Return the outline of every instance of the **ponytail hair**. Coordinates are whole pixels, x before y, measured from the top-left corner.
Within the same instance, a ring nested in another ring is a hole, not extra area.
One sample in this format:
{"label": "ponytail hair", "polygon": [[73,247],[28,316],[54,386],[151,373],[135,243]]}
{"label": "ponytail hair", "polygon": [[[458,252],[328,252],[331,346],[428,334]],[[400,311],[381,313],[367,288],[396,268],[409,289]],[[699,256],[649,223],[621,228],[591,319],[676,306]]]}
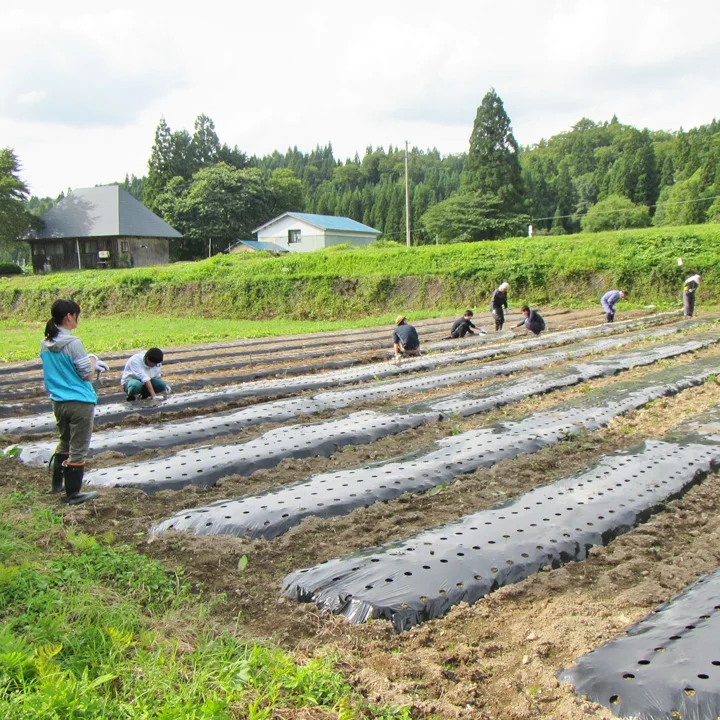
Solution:
{"label": "ponytail hair", "polygon": [[65,300],[59,299],[54,302],[51,308],[51,318],[47,323],[45,329],[45,336],[46,340],[51,341],[55,340],[59,332],[59,328],[68,314],[73,315],[79,315],[81,311],[80,306],[75,302],[71,300]]}

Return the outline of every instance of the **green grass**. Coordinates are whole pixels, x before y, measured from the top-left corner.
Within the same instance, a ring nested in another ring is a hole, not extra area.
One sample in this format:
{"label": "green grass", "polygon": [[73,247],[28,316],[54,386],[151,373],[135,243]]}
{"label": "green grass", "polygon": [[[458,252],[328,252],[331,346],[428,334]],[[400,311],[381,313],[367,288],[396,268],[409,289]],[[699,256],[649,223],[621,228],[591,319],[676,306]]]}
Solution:
{"label": "green grass", "polygon": [[[678,302],[683,278],[698,270],[704,275],[700,301],[720,300],[718,260],[719,224],[695,226],[654,228],[556,237],[517,238],[500,241],[409,248],[384,245],[272,257],[259,252],[217,257],[202,261],[136,269],[62,272],[47,275],[5,278],[0,281],[0,306],[7,317],[43,320],[54,298],[72,296],[89,316],[132,312],[192,316],[256,319],[274,317],[311,320],[367,317],[397,310],[407,311],[463,305],[480,307],[500,281],[510,281],[513,301],[572,306],[597,300],[610,287],[627,288],[640,303]],[[685,267],[677,267],[677,257],[685,259]]]}
{"label": "green grass", "polygon": [[[313,321],[273,319],[263,320],[219,319],[186,316],[180,319],[162,315],[155,315],[138,318],[134,315],[122,315],[107,317],[86,317],[81,314],[79,328],[74,333],[82,340],[89,353],[139,349],[157,346],[163,348],[245,338],[270,337],[388,325],[388,342],[397,312],[382,315],[344,320],[322,320]],[[45,326],[45,321],[1,320],[0,325],[0,362],[18,361],[37,358]],[[442,308],[438,310],[422,310],[409,314],[411,321],[442,315],[452,316],[462,314],[465,308]]]}
{"label": "green grass", "polygon": [[409,710],[368,707],[333,668],[333,658],[325,657],[299,663],[281,649],[239,641],[232,633],[216,629],[210,621],[211,607],[190,593],[180,574],[168,574],[156,561],[114,542],[113,536],[93,537],[66,528],[61,517],[37,507],[36,494],[0,494],[0,716],[5,720],[213,720],[278,718],[294,708],[315,707],[316,717],[410,719]]}

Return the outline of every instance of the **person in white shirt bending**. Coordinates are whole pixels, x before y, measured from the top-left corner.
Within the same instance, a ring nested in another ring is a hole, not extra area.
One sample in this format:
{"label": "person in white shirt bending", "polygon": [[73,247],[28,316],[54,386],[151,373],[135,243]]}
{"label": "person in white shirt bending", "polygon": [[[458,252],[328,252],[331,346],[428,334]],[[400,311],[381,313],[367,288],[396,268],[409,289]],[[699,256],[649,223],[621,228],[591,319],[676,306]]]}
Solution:
{"label": "person in white shirt bending", "polygon": [[139,352],[130,357],[126,363],[121,378],[121,384],[127,395],[127,401],[134,401],[139,397],[144,399],[157,397],[158,394],[167,394],[170,390],[170,386],[161,379],[161,365],[164,356],[162,350],[158,348],[151,348],[146,352]]}

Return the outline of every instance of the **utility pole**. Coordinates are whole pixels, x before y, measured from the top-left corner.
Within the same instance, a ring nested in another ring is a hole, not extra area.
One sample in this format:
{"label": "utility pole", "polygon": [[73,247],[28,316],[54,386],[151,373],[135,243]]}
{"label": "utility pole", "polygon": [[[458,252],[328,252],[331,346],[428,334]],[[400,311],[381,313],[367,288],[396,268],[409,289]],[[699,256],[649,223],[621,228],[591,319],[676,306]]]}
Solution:
{"label": "utility pole", "polygon": [[406,139],[405,144],[405,188],[406,222],[406,243],[407,247],[411,247],[410,220],[410,210],[409,187],[408,164],[408,142]]}

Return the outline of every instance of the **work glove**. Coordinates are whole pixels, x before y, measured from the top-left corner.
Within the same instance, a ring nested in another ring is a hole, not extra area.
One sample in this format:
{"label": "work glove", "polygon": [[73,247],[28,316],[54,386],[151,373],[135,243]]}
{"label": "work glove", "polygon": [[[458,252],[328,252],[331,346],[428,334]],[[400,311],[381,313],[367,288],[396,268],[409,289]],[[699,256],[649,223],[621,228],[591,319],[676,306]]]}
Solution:
{"label": "work glove", "polygon": [[90,354],[87,356],[95,358],[95,366],[97,370],[101,372],[105,372],[109,370],[109,366],[104,362],[99,359],[96,354]]}

